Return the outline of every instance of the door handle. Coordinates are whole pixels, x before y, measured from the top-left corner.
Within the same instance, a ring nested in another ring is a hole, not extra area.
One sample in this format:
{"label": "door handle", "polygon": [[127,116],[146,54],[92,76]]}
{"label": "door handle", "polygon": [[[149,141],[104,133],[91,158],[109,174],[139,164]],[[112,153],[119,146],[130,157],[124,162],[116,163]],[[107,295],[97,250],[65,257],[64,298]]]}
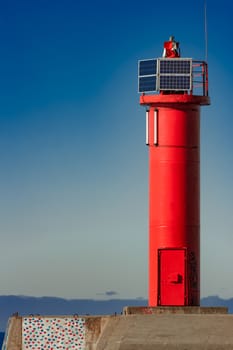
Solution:
{"label": "door handle", "polygon": [[172,278],[170,279],[170,283],[175,284],[182,284],[183,282],[183,276],[180,274],[175,274],[175,275],[174,277],[174,273],[172,277],[171,275]]}

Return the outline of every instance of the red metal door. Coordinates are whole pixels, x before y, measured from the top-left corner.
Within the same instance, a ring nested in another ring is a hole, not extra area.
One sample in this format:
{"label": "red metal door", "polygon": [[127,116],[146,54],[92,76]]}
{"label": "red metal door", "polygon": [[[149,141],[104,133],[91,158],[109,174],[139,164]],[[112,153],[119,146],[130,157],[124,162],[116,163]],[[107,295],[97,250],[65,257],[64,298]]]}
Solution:
{"label": "red metal door", "polygon": [[158,304],[162,306],[182,306],[186,305],[186,249],[160,249],[159,252],[159,297]]}

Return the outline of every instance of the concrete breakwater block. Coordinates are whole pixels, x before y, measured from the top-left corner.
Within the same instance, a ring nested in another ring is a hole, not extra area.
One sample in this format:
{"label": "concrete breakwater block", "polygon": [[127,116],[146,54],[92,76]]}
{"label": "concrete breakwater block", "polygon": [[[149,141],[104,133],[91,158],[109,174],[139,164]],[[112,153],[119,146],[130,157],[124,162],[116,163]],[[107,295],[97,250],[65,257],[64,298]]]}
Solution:
{"label": "concrete breakwater block", "polygon": [[26,317],[14,316],[10,318],[3,348],[5,350],[73,350],[157,350],[161,349],[172,350],[228,350],[233,349],[233,315],[217,313],[157,313],[153,314],[137,314],[109,316],[34,316],[31,315]]}

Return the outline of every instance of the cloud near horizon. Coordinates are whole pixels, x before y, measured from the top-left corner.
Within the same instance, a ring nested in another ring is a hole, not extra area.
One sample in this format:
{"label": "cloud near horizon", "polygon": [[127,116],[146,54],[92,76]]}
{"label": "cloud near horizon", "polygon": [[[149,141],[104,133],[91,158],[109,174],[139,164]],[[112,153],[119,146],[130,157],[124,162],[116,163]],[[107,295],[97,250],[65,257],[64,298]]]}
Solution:
{"label": "cloud near horizon", "polygon": [[110,296],[119,295],[119,293],[115,291],[111,290],[107,291],[106,291],[102,293],[98,293],[95,295],[101,295]]}

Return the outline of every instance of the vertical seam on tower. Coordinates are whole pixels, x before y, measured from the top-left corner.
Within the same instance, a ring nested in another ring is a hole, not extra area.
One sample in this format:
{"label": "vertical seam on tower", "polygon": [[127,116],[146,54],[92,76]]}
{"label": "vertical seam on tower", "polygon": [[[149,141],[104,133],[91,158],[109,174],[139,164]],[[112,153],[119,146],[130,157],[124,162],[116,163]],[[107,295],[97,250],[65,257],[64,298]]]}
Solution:
{"label": "vertical seam on tower", "polygon": [[154,113],[154,145],[157,146],[158,146],[158,112],[155,108]]}
{"label": "vertical seam on tower", "polygon": [[149,110],[146,110],[146,145],[149,145]]}

